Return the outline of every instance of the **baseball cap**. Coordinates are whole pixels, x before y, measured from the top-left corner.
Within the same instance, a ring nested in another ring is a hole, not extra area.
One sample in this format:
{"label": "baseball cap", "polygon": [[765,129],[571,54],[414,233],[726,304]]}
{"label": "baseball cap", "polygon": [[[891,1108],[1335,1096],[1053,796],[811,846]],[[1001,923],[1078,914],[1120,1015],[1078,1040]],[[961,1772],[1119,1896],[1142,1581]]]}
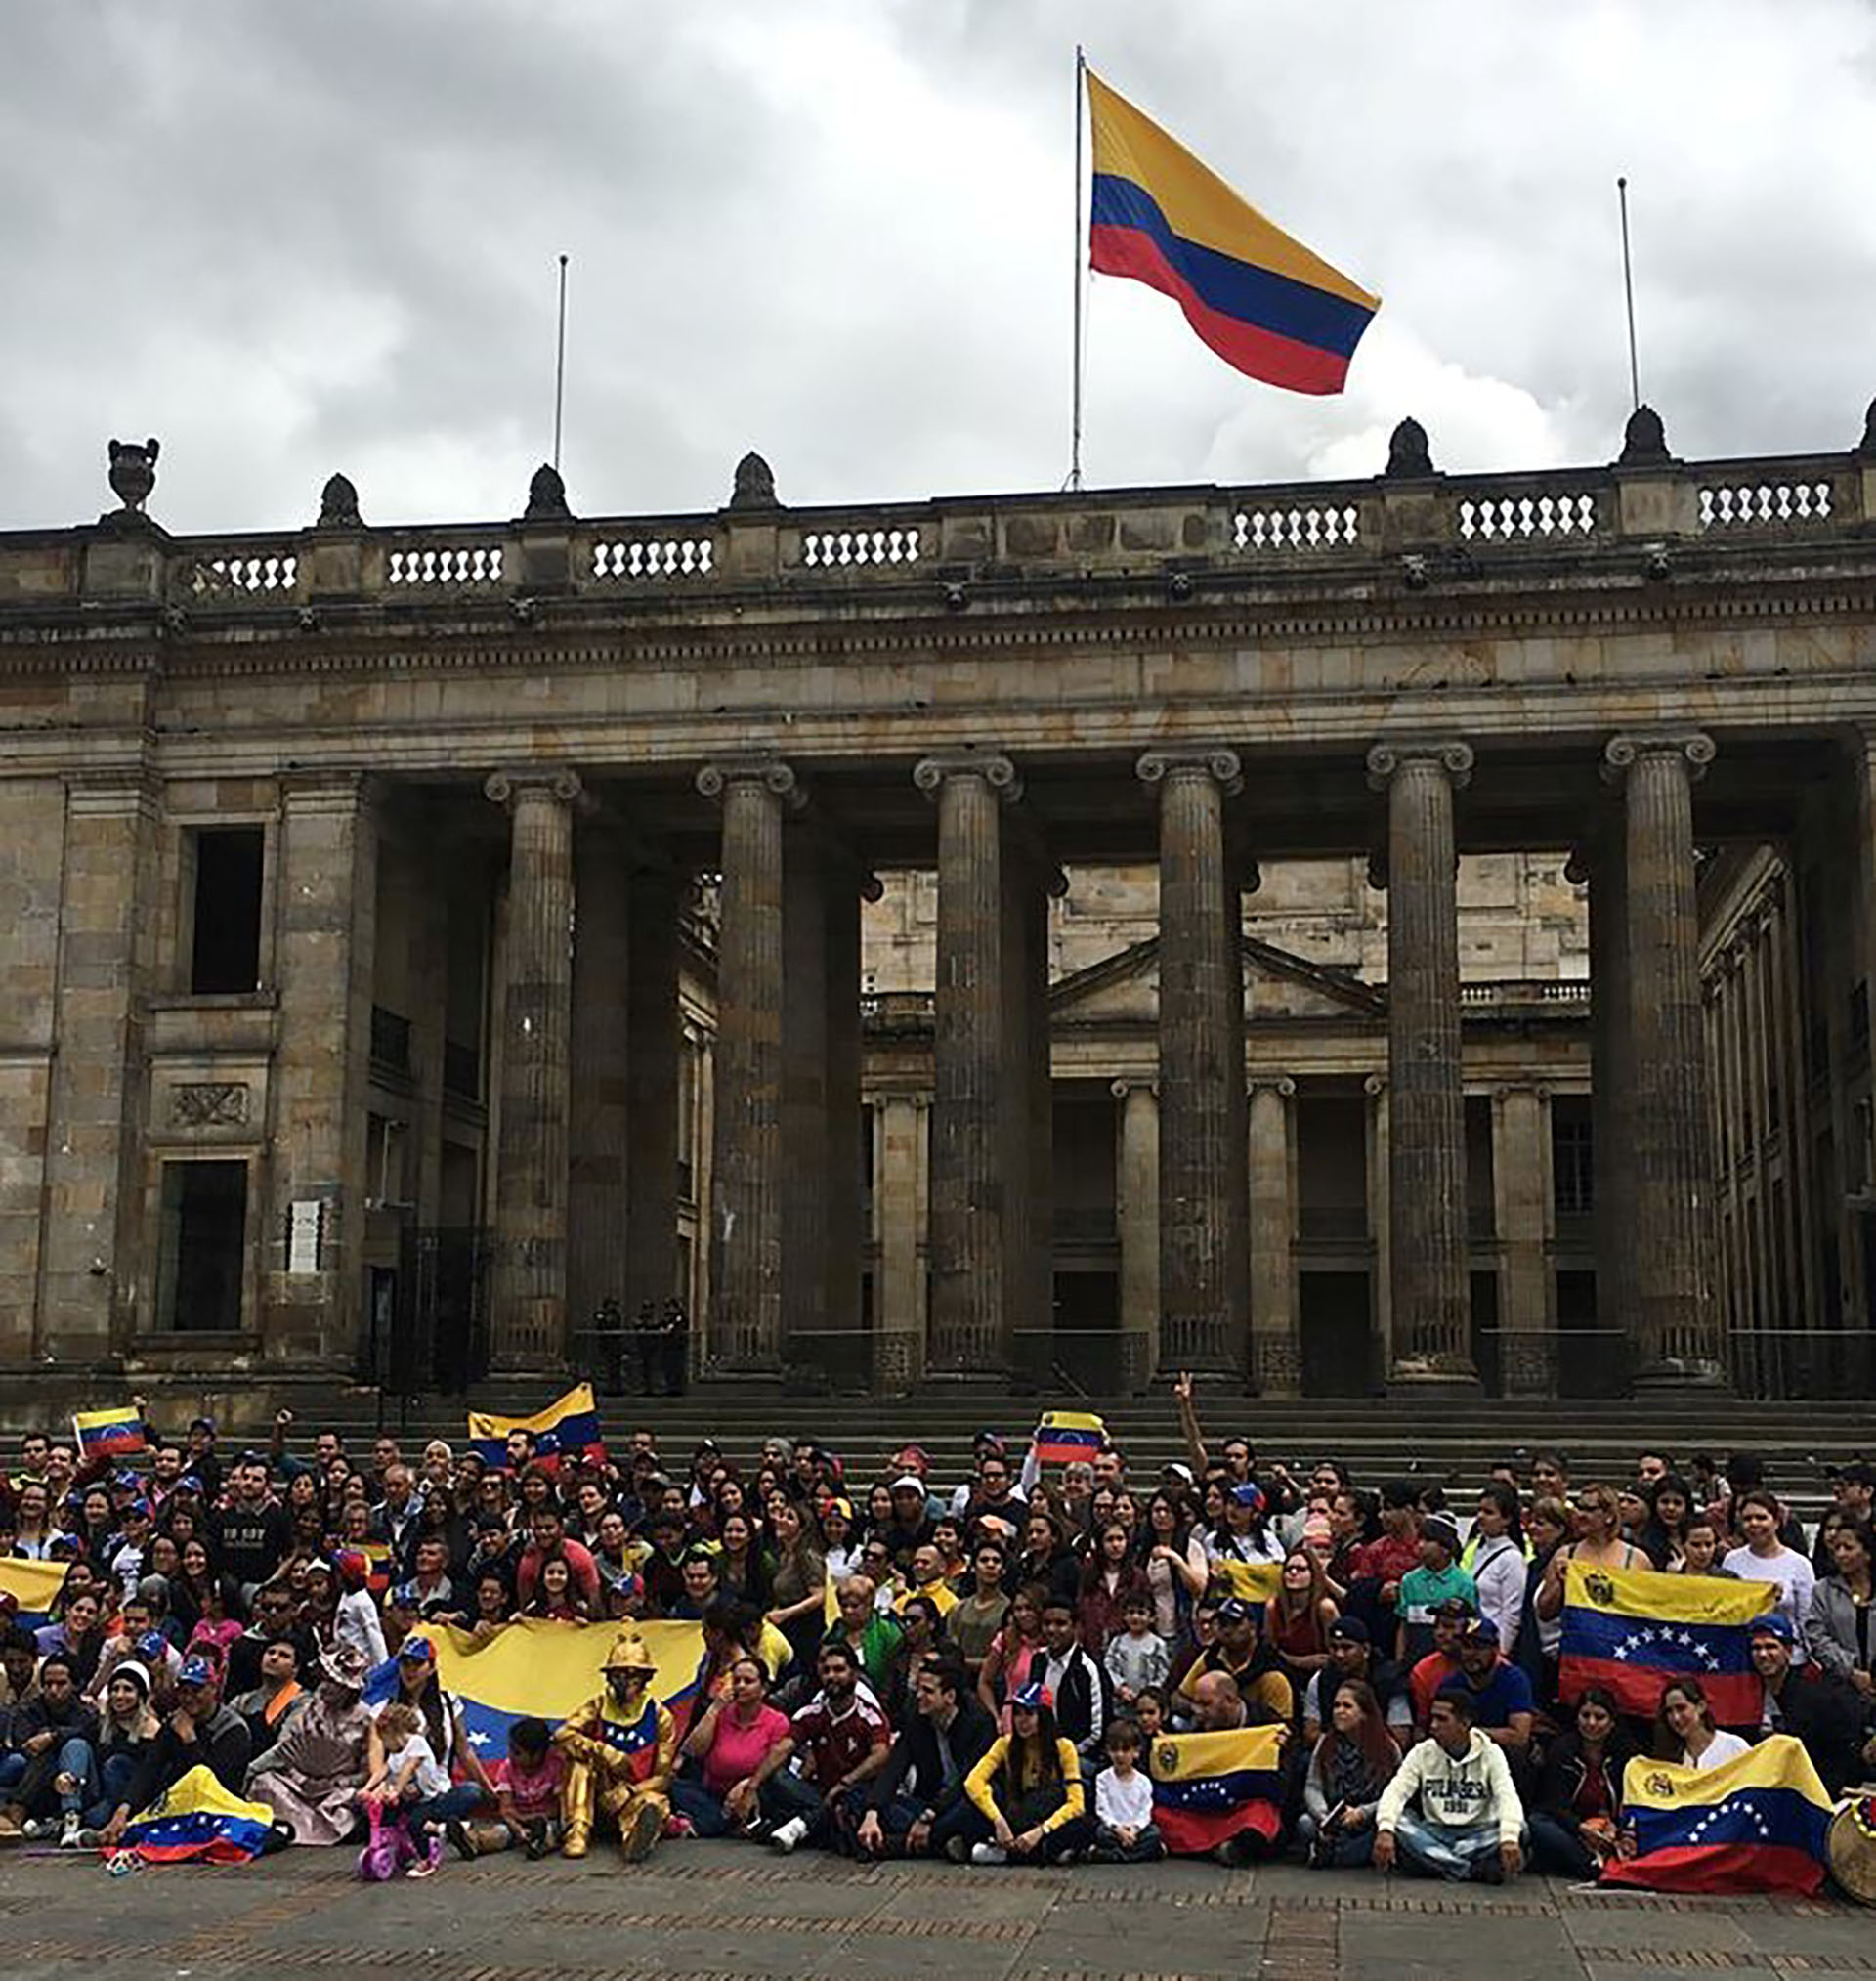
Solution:
{"label": "baseball cap", "polygon": [[1253,1606],[1236,1597],[1229,1597],[1220,1603],[1215,1614],[1218,1622],[1222,1624],[1235,1624],[1255,1620],[1257,1613]]}
{"label": "baseball cap", "polygon": [[973,1439],[973,1448],[987,1446],[1000,1455],[1003,1453],[1005,1446],[1005,1442],[1002,1435],[992,1428],[982,1428],[975,1433]]}
{"label": "baseball cap", "polygon": [[213,1682],[215,1668],[207,1657],[197,1654],[186,1658],[175,1676],[179,1685],[200,1685]]}
{"label": "baseball cap", "polygon": [[1167,1463],[1162,1469],[1163,1475],[1171,1477],[1187,1486],[1194,1484],[1194,1475],[1192,1469],[1181,1461],[1174,1460]]}
{"label": "baseball cap", "polygon": [[151,1629],[144,1633],[137,1641],[137,1649],[142,1658],[154,1662],[166,1659],[169,1647],[168,1641],[159,1630]]}
{"label": "baseball cap", "polygon": [[1033,1711],[1052,1705],[1052,1700],[1048,1688],[1040,1681],[1034,1681],[1020,1688],[1010,1695],[1009,1701],[1012,1707]]}
{"label": "baseball cap", "polygon": [[1340,1616],[1330,1627],[1327,1633],[1330,1639],[1364,1645],[1370,1644],[1372,1640],[1367,1625],[1359,1616]]}
{"label": "baseball cap", "polygon": [[1749,1627],[1749,1638],[1771,1635],[1788,1645],[1795,1643],[1795,1633],[1790,1619],[1777,1611],[1770,1611],[1754,1618]]}
{"label": "baseball cap", "polygon": [[1424,1521],[1421,1529],[1421,1539],[1433,1542],[1446,1548],[1449,1553],[1457,1554],[1460,1546],[1460,1539],[1457,1528],[1452,1521],[1441,1516],[1432,1516]]}
{"label": "baseball cap", "polygon": [[407,1637],[401,1646],[398,1655],[399,1661],[417,1662],[431,1661],[435,1656],[433,1644],[427,1637],[418,1634]]}
{"label": "baseball cap", "polygon": [[390,1592],[390,1601],[400,1607],[415,1609],[420,1603],[420,1594],[415,1580],[405,1580],[394,1586]]}
{"label": "baseball cap", "polygon": [[213,1434],[216,1428],[214,1420],[206,1415],[199,1415],[191,1419],[188,1428],[192,1432],[200,1429]]}
{"label": "baseball cap", "polygon": [[1230,1497],[1234,1503],[1255,1510],[1262,1508],[1265,1504],[1265,1496],[1261,1488],[1254,1483],[1247,1482],[1233,1487]]}
{"label": "baseball cap", "polygon": [[894,1493],[907,1489],[922,1495],[926,1492],[923,1481],[914,1473],[906,1472],[893,1481],[890,1489]]}
{"label": "baseball cap", "polygon": [[1487,1617],[1479,1616],[1471,1619],[1461,1634],[1466,1641],[1496,1646],[1500,1643],[1500,1633],[1496,1622]]}
{"label": "baseball cap", "polygon": [[900,1447],[895,1454],[893,1462],[904,1468],[918,1467],[928,1471],[930,1462],[928,1454],[923,1447],[915,1443]]}
{"label": "baseball cap", "polygon": [[1473,1606],[1463,1597],[1453,1596],[1443,1599],[1433,1607],[1432,1615],[1436,1618],[1471,1618],[1476,1614]]}

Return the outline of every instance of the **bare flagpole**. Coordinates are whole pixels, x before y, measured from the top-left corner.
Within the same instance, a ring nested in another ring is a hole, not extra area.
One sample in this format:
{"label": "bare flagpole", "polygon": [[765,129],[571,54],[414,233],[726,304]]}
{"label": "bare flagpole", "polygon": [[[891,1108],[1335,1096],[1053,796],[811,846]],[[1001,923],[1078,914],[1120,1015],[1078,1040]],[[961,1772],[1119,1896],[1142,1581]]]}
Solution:
{"label": "bare flagpole", "polygon": [[554,409],[552,464],[557,474],[561,463],[565,363],[568,268],[569,256],[564,252],[559,255],[557,350]]}
{"label": "bare flagpole", "polygon": [[1619,176],[1616,181],[1620,211],[1628,338],[1632,392],[1632,410],[1641,406],[1630,241],[1627,188],[1627,176]]}
{"label": "bare flagpole", "polygon": [[1083,48],[1077,44],[1075,76],[1076,102],[1074,163],[1073,365],[1071,461],[1067,487],[1078,492],[1082,486],[1083,373],[1083,318],[1084,296],[1083,250],[1083,209],[1082,205],[1086,62]]}

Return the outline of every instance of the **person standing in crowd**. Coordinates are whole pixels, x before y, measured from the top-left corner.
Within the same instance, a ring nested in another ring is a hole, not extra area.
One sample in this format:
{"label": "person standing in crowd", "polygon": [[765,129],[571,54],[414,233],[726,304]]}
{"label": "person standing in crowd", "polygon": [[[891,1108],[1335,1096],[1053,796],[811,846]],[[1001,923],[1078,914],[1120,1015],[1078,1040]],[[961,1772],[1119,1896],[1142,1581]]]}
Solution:
{"label": "person standing in crowd", "polygon": [[1481,1489],[1473,1531],[1462,1558],[1462,1565],[1472,1577],[1479,1614],[1497,1626],[1502,1655],[1515,1662],[1522,1626],[1528,1574],[1519,1497],[1514,1486],[1489,1481]]}
{"label": "person standing in crowd", "polygon": [[1776,1591],[1776,1613],[1785,1617],[1791,1628],[1791,1640],[1802,1654],[1816,1577],[1810,1561],[1798,1545],[1789,1545],[1783,1533],[1784,1516],[1778,1501],[1768,1491],[1755,1487],[1737,1494],[1732,1501],[1732,1525],[1742,1541],[1724,1557],[1725,1570],[1742,1579],[1772,1584]]}
{"label": "person standing in crowd", "polygon": [[1807,1621],[1806,1641],[1812,1657],[1826,1673],[1845,1679],[1857,1691],[1867,1709],[1876,1696],[1872,1678],[1872,1557],[1876,1555],[1876,1536],[1867,1521],[1851,1517],[1830,1535],[1831,1571],[1816,1581]]}

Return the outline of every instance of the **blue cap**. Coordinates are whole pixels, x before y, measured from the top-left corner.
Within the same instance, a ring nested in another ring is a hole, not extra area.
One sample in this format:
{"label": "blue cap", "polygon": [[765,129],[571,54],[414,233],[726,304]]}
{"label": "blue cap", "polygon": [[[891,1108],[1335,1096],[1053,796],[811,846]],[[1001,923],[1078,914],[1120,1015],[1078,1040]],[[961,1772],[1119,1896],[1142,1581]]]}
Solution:
{"label": "blue cap", "polygon": [[1463,1639],[1473,1643],[1497,1646],[1502,1642],[1498,1625],[1492,1618],[1480,1615],[1471,1618],[1461,1632]]}
{"label": "blue cap", "polygon": [[1796,1635],[1791,1620],[1782,1614],[1773,1609],[1752,1619],[1748,1630],[1749,1639],[1764,1635],[1771,1635],[1788,1645],[1796,1643]]}
{"label": "blue cap", "polygon": [[1265,1496],[1261,1488],[1254,1483],[1246,1482],[1234,1487],[1231,1493],[1232,1502],[1255,1511],[1261,1509],[1265,1504]]}
{"label": "blue cap", "polygon": [[1258,1613],[1253,1606],[1236,1597],[1229,1597],[1219,1604],[1216,1613],[1216,1620],[1222,1624],[1234,1624],[1257,1620]]}
{"label": "blue cap", "polygon": [[420,1605],[420,1593],[415,1580],[405,1580],[394,1586],[390,1592],[390,1601],[400,1607],[416,1608]]}
{"label": "blue cap", "polygon": [[400,1661],[418,1662],[427,1662],[434,1659],[435,1654],[431,1640],[421,1635],[412,1635],[405,1639],[399,1650],[398,1657]]}
{"label": "blue cap", "polygon": [[137,1649],[141,1657],[147,1660],[166,1660],[169,1646],[168,1641],[160,1631],[152,1629],[144,1633],[137,1641]]}
{"label": "blue cap", "polygon": [[200,1685],[212,1682],[215,1676],[215,1668],[207,1658],[198,1654],[185,1658],[177,1674],[177,1682],[182,1685]]}
{"label": "blue cap", "polygon": [[1048,1688],[1040,1681],[1033,1681],[1010,1694],[1009,1702],[1012,1707],[1032,1711],[1053,1704]]}

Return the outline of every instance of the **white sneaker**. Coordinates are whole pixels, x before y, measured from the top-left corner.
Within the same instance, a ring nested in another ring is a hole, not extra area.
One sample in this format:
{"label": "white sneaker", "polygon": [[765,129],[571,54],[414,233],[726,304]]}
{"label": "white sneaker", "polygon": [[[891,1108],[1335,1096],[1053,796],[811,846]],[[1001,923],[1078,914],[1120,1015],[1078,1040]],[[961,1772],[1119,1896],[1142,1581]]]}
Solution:
{"label": "white sneaker", "polygon": [[60,1827],[55,1819],[47,1818],[27,1819],[21,1828],[21,1834],[29,1840],[38,1841],[57,1835]]}
{"label": "white sneaker", "polygon": [[796,1817],[782,1824],[773,1830],[769,1839],[772,1848],[783,1854],[790,1853],[807,1836],[808,1825],[804,1818]]}
{"label": "white sneaker", "polygon": [[1008,1861],[1007,1851],[1002,1847],[991,1842],[981,1842],[972,1847],[969,1859],[973,1864],[983,1866],[996,1866],[1006,1865]]}
{"label": "white sneaker", "polygon": [[64,1849],[78,1848],[82,1829],[80,1817],[77,1812],[67,1812],[64,1819],[62,1830],[58,1840],[58,1847]]}

